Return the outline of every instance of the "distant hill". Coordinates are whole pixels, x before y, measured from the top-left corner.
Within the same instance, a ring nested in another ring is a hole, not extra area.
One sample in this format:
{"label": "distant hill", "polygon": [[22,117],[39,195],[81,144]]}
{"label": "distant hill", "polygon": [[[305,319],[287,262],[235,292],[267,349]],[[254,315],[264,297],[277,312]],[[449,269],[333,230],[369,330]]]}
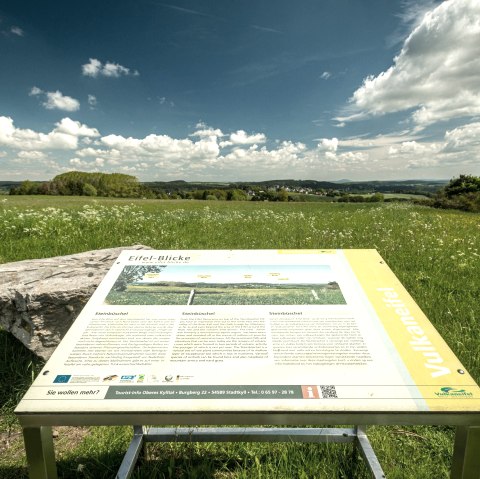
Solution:
{"label": "distant hill", "polygon": [[175,180],[173,181],[168,181],[164,182],[160,181],[150,182],[143,182],[143,186],[144,185],[154,190],[160,190],[168,192],[179,191],[179,190],[188,191],[203,189],[227,189],[232,187],[232,183],[226,182],[189,182],[182,180]]}
{"label": "distant hill", "polygon": [[[162,192],[169,195],[180,192],[191,192],[201,190],[231,190],[238,189],[246,192],[250,190],[259,191],[286,189],[292,192],[303,192],[307,193],[324,192],[337,192],[334,194],[347,194],[387,193],[419,194],[428,196],[436,193],[443,187],[448,184],[448,180],[400,180],[378,181],[364,181],[360,182],[343,179],[335,181],[300,180],[288,179],[276,179],[263,181],[215,182],[188,182],[184,180],[145,182],[139,183],[155,192]],[[17,188],[21,185],[22,181],[0,181],[0,193],[6,194],[13,188]],[[45,182],[33,182],[40,184]]]}
{"label": "distant hill", "polygon": [[154,190],[168,192],[187,191],[213,189],[229,189],[236,188],[245,190],[252,189],[261,189],[265,190],[283,188],[313,190],[311,191],[330,190],[335,190],[347,193],[370,193],[374,192],[391,193],[430,194],[434,193],[447,184],[449,180],[413,180],[369,181],[357,182],[346,180],[339,180],[338,182],[328,181],[281,179],[274,179],[276,180],[236,182],[187,182],[182,180],[163,182],[159,181],[155,182],[143,182],[144,185]]}
{"label": "distant hill", "polygon": [[8,193],[12,187],[18,187],[21,183],[21,181],[0,181],[0,192],[3,193]]}

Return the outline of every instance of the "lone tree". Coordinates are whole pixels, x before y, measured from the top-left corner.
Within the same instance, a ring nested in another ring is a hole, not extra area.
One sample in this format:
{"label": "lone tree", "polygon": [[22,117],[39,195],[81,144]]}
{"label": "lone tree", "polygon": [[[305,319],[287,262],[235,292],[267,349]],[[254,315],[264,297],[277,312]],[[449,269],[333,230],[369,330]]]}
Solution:
{"label": "lone tree", "polygon": [[461,175],[457,178],[454,178],[441,190],[437,194],[433,202],[433,206],[441,208],[451,208],[474,212],[480,212],[480,177],[469,175]]}
{"label": "lone tree", "polygon": [[148,273],[160,273],[167,266],[137,265],[130,265],[125,267],[117,279],[112,288],[116,291],[125,291],[129,285],[142,279]]}
{"label": "lone tree", "polygon": [[450,198],[454,196],[465,194],[472,193],[480,192],[480,178],[472,175],[461,175],[457,178],[453,178],[449,183],[444,189],[445,194]]}

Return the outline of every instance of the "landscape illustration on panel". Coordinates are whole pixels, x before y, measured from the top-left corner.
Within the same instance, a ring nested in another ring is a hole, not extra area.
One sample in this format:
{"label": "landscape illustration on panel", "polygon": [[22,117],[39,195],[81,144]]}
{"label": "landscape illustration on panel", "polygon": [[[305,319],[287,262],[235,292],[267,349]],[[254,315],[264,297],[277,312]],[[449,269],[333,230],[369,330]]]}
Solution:
{"label": "landscape illustration on panel", "polygon": [[105,304],[116,305],[338,305],[347,303],[329,265],[179,265],[157,266],[127,265],[122,271],[105,299]]}

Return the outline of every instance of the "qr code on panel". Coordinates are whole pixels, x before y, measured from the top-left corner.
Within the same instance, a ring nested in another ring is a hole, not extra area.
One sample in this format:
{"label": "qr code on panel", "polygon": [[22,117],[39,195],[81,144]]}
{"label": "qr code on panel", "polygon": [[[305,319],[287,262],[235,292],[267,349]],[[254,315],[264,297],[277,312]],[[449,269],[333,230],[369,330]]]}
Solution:
{"label": "qr code on panel", "polygon": [[331,385],[321,385],[320,388],[321,393],[323,398],[338,398],[335,386]]}

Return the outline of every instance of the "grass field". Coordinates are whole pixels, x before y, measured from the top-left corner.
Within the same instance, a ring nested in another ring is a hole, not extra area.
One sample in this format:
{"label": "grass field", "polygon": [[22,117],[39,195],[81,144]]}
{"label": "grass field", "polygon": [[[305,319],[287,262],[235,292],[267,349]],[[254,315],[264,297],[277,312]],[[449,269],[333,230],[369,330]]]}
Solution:
{"label": "grass field", "polygon": [[[216,287],[194,287],[195,294],[194,299],[194,305],[267,305],[324,304],[346,304],[340,289],[331,290],[315,285],[287,288],[243,288],[239,287],[235,288],[220,285]],[[188,301],[192,288],[175,286],[130,286],[124,291],[110,291],[105,300],[106,304],[119,305],[186,305]]]}
{"label": "grass field", "polygon": [[[66,254],[93,249],[125,245],[144,244],[159,249],[344,248],[376,248],[387,262],[475,379],[480,382],[480,267],[480,216],[461,212],[436,210],[404,203],[377,204],[212,202],[173,201],[38,197],[2,197],[0,201],[0,263]],[[135,474],[136,478],[170,477],[175,478],[369,478],[363,462],[350,445],[247,444],[178,444],[149,446],[147,456]],[[448,427],[376,427],[369,428],[369,435],[388,478],[448,478],[454,431]],[[0,479],[27,477],[20,430],[12,411],[40,367],[39,362],[5,332],[0,331],[1,416],[0,421]],[[129,428],[93,428],[59,428],[55,440],[60,478],[114,478],[129,439]]]}

